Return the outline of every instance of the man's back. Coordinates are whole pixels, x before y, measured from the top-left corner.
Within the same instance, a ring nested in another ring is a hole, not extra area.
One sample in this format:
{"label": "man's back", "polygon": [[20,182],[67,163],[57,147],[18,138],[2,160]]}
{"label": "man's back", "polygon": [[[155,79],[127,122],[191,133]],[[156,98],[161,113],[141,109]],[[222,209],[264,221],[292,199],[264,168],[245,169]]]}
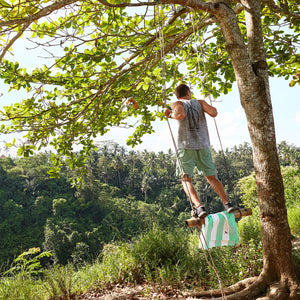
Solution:
{"label": "man's back", "polygon": [[179,122],[178,135],[178,148],[183,149],[205,149],[210,147],[210,143],[206,119],[204,111],[201,105],[198,100],[192,100],[178,99],[183,104],[185,111],[186,116],[184,119],[177,121]]}

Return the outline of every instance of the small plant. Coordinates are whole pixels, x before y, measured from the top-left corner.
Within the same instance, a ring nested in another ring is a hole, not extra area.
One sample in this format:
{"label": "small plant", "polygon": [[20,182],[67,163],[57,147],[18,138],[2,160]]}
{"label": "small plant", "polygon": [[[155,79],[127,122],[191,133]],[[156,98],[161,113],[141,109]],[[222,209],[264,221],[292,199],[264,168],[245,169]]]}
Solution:
{"label": "small plant", "polygon": [[250,277],[257,276],[259,275],[263,266],[263,255],[262,242],[260,241],[255,240],[251,239],[247,244],[243,245],[239,248],[237,249],[236,256],[237,267],[238,267],[240,279],[242,279],[246,277]]}
{"label": "small plant", "polygon": [[41,260],[46,257],[50,257],[53,255],[49,252],[45,252],[39,253],[41,252],[40,248],[36,247],[38,248],[31,248],[27,251],[26,251],[21,254],[15,259],[14,260],[9,269],[3,273],[4,276],[15,275],[19,274],[20,275],[37,275],[42,272]]}
{"label": "small plant", "polygon": [[43,288],[42,277],[38,276],[44,273],[41,262],[45,258],[51,257],[51,252],[41,252],[40,248],[32,248],[21,254],[14,260],[9,269],[1,274],[0,283],[0,299],[20,300],[37,299],[44,299],[44,295],[45,291]]}

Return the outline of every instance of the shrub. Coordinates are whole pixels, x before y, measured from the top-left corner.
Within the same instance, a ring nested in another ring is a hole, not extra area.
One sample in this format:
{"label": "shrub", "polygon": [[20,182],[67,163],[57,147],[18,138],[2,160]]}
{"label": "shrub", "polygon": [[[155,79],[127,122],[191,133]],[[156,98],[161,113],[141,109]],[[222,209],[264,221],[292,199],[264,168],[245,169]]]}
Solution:
{"label": "shrub", "polygon": [[[256,241],[250,240],[250,241],[242,245],[230,247],[225,246],[223,247],[212,248],[206,252],[212,257],[208,259],[210,262],[208,278],[208,282],[206,282],[208,288],[219,288],[218,280],[220,279],[224,287],[225,286],[230,285],[243,279],[247,277],[255,276],[259,275],[262,268],[263,259],[262,254],[262,246],[261,241]],[[211,264],[213,264],[213,269]]]}
{"label": "shrub", "polygon": [[110,244],[105,247],[102,253],[101,271],[102,270],[101,280],[113,282],[151,282],[173,284],[178,285],[183,282],[187,285],[193,284],[207,288],[218,288],[220,278],[227,285],[242,279],[248,274],[259,274],[261,267],[262,258],[261,243],[253,240],[239,247],[228,247],[214,248],[204,252],[199,246],[199,235],[195,230],[193,234],[188,234],[185,230],[179,229],[169,232],[160,229],[154,226],[153,229],[137,237],[131,244],[127,243]]}
{"label": "shrub", "polygon": [[300,233],[300,205],[296,205],[298,206],[290,207],[289,207],[287,212],[288,214],[288,220],[290,228],[292,234],[298,236]]}
{"label": "shrub", "polygon": [[40,248],[32,248],[21,254],[13,261],[8,270],[3,273],[0,279],[0,299],[20,300],[37,299],[43,299],[45,292],[42,281],[41,277],[44,273],[41,263],[45,258],[49,258],[52,254],[48,252],[41,252]]}
{"label": "shrub", "polygon": [[176,232],[166,232],[154,226],[152,230],[142,234],[130,243],[109,244],[105,246],[102,253],[103,257],[102,263],[103,265],[103,279],[114,281],[131,281],[135,282],[148,281],[172,281],[181,276],[181,267],[186,262],[188,255],[188,234],[182,234],[183,229]]}
{"label": "shrub", "polygon": [[23,276],[36,275],[37,275],[43,272],[41,262],[44,258],[48,258],[52,256],[53,255],[49,252],[41,252],[40,248],[30,248],[29,250],[22,253],[15,259],[8,270],[4,272],[4,275],[14,275],[19,274]]}
{"label": "shrub", "polygon": [[245,244],[246,244],[251,240],[258,242],[261,241],[261,229],[260,222],[258,214],[253,211],[253,215],[251,216],[245,217],[243,218],[238,222],[239,238],[240,243]]}
{"label": "shrub", "polygon": [[134,282],[139,281],[139,274],[138,267],[135,263],[131,253],[130,244],[123,242],[117,243],[112,243],[105,245],[102,251],[101,256],[102,260],[100,266],[100,270],[99,281],[106,282]]}
{"label": "shrub", "polygon": [[261,240],[254,239],[256,240],[251,239],[245,244],[238,248],[235,254],[236,263],[235,266],[239,273],[239,280],[249,277],[258,276],[260,273],[263,266],[263,253],[262,244]]}
{"label": "shrub", "polygon": [[98,288],[113,283],[122,283],[126,282],[137,283],[143,282],[169,284],[180,287],[184,286],[196,289],[202,289],[219,288],[219,279],[223,286],[232,284],[246,277],[259,275],[262,265],[262,249],[261,242],[251,240],[246,244],[235,247],[224,247],[214,248],[204,251],[199,248],[199,234],[196,230],[191,233],[182,228],[166,231],[155,226],[150,230],[140,235],[130,243],[126,242],[110,243],[104,247],[100,258],[94,264],[78,265],[79,271],[71,264],[64,266],[55,266],[45,271],[43,277],[35,278],[31,275],[25,276],[19,273],[13,276],[0,278],[0,299],[20,300],[37,299],[41,300],[52,299],[71,299],[81,292],[85,291],[91,287]]}

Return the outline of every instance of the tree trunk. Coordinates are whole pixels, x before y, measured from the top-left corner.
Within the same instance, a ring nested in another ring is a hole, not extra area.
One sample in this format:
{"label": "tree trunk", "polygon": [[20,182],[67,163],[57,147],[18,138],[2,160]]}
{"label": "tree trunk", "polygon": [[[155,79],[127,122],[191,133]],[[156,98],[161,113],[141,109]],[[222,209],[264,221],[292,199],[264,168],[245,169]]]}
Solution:
{"label": "tree trunk", "polygon": [[[235,72],[240,95],[241,102],[247,118],[248,126],[253,148],[253,158],[257,185],[262,235],[264,267],[258,281],[260,286],[270,285],[275,281],[280,283],[271,289],[270,297],[266,299],[300,299],[299,288],[299,273],[292,256],[292,249],[291,236],[287,218],[287,212],[285,204],[284,191],[276,145],[275,131],[268,77],[260,15],[260,2],[256,0],[242,0],[245,10],[247,32],[248,50],[246,47],[238,25],[236,16],[230,7],[224,4],[218,3],[220,7],[216,16],[220,24],[221,29],[226,41],[226,48],[231,58]],[[275,294],[271,298],[271,293]]]}

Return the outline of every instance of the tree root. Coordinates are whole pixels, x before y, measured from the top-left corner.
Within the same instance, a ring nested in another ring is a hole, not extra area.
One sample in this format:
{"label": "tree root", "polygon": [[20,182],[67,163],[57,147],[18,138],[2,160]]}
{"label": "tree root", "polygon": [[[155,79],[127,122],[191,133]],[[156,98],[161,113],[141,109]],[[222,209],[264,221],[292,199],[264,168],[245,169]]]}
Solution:
{"label": "tree root", "polygon": [[[271,284],[267,281],[265,276],[260,276],[258,277],[253,277],[245,279],[229,287],[221,289],[198,292],[190,293],[185,295],[186,297],[193,298],[201,299],[228,300],[251,300],[255,299],[260,300],[300,300],[300,286],[296,284],[290,286],[285,282],[276,282]],[[267,294],[264,296],[259,298],[262,294]]]}
{"label": "tree root", "polygon": [[279,299],[281,300],[288,299],[289,294],[288,291],[287,287],[283,284],[279,282],[272,284],[269,291],[265,297],[258,298],[257,300],[268,300]]}
{"label": "tree root", "polygon": [[209,299],[220,300],[226,299],[227,300],[239,300],[241,299],[246,300],[250,300],[254,299],[264,291],[267,287],[267,281],[262,278],[264,277],[252,277],[243,280],[231,286],[222,289],[205,291],[193,293],[191,293],[185,296],[196,297],[199,299]]}
{"label": "tree root", "polygon": [[300,298],[300,286],[297,284],[293,285],[289,287],[287,285],[285,282],[277,282],[270,285],[269,291],[265,297],[258,298],[257,300],[299,300]]}

